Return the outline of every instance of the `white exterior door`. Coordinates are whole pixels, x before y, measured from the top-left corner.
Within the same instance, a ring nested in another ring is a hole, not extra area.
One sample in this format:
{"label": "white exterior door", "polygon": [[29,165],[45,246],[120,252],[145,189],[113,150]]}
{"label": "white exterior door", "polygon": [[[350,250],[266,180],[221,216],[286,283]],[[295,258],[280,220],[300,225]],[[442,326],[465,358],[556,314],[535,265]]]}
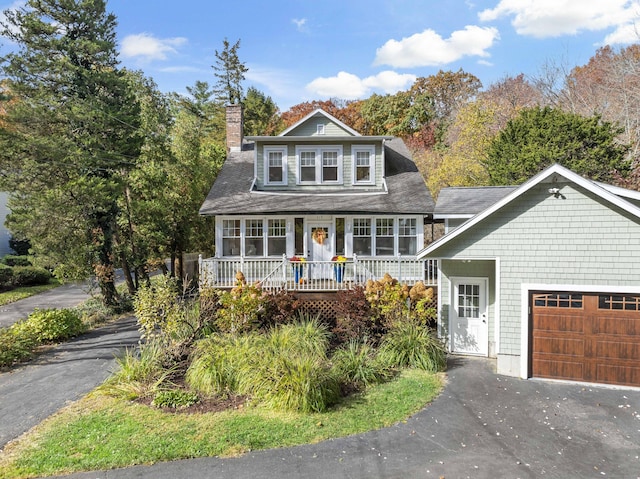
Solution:
{"label": "white exterior door", "polygon": [[452,278],[452,296],[450,316],[450,323],[451,329],[450,334],[451,352],[484,356],[488,356],[488,321],[487,298],[487,286],[488,280],[484,278]]}
{"label": "white exterior door", "polygon": [[310,242],[308,253],[310,261],[326,261],[326,264],[312,264],[309,271],[311,279],[327,279],[332,277],[332,265],[329,263],[333,256],[333,251],[331,237],[331,223],[313,223],[309,225],[309,233],[308,237]]}

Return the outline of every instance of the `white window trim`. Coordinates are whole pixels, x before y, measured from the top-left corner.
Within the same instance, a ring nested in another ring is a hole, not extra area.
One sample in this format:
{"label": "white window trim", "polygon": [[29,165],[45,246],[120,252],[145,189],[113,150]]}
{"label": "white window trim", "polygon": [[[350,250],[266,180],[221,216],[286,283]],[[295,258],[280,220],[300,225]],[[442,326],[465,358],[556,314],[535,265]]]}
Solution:
{"label": "white window trim", "polygon": [[[343,149],[341,145],[324,145],[320,146],[296,146],[296,184],[301,185],[336,185],[343,184]],[[323,162],[322,153],[327,151],[337,151],[338,161],[337,169],[338,169],[336,181],[322,181],[322,174]],[[304,151],[314,151],[316,160],[315,163],[315,181],[301,181],[301,170],[300,153]]]}
{"label": "white window trim", "polygon": [[[352,164],[352,185],[371,185],[375,184],[375,168],[376,164],[375,145],[353,145],[351,150]],[[357,181],[357,174],[356,153],[360,151],[366,151],[370,153],[370,180],[366,181]]]}
{"label": "white window trim", "polygon": [[[263,148],[264,178],[264,185],[271,185],[286,186],[288,182],[287,175],[288,151],[286,144],[285,146],[266,146]],[[282,181],[278,182],[269,182],[269,152],[278,152],[282,153]]]}

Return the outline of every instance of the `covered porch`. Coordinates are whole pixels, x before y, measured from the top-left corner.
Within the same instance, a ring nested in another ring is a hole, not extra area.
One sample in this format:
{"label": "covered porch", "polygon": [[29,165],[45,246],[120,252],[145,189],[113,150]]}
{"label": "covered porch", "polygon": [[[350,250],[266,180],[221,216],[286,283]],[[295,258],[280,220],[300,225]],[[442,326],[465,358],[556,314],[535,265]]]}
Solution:
{"label": "covered porch", "polygon": [[411,286],[421,280],[426,286],[437,286],[437,260],[431,259],[419,260],[414,257],[402,256],[383,258],[360,257],[355,255],[343,262],[329,261],[293,261],[283,254],[282,258],[199,258],[199,277],[200,287],[233,288],[236,283],[236,273],[241,272],[248,283],[259,282],[264,290],[285,290],[305,292],[335,291],[359,285],[364,286],[368,280],[379,280],[387,273],[400,282]]}

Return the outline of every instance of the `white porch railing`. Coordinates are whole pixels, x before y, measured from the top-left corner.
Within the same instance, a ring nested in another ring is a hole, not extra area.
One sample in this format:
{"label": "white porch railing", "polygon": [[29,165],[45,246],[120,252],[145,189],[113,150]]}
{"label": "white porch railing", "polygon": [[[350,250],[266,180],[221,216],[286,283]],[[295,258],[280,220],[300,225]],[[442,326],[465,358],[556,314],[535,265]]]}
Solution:
{"label": "white porch railing", "polygon": [[411,285],[421,280],[428,286],[435,286],[437,282],[437,260],[418,260],[412,257],[380,258],[361,258],[357,256],[343,263],[328,261],[291,262],[286,256],[280,258],[199,258],[200,287],[209,286],[221,288],[230,288],[236,285],[236,273],[242,272],[247,283],[259,282],[264,290],[282,289],[302,291],[332,291],[349,288],[355,285],[365,285],[367,280],[381,279],[386,272],[401,283]]}

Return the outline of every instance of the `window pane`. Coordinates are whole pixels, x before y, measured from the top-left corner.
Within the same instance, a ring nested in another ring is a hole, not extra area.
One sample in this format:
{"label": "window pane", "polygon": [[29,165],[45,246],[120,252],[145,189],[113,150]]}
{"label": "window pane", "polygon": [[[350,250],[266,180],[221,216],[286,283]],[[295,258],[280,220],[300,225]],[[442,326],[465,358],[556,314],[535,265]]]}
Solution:
{"label": "window pane", "polygon": [[245,256],[263,256],[264,249],[263,232],[263,221],[259,219],[245,220]]}
{"label": "window pane", "polygon": [[357,218],[353,220],[353,248],[355,254],[370,256],[372,251],[371,246],[371,220],[364,218]]}
{"label": "window pane", "polygon": [[335,218],[335,251],[336,255],[345,255],[345,218]]}
{"label": "window pane", "polygon": [[295,218],[294,222],[295,224],[295,255],[305,255],[304,246],[304,218]]}
{"label": "window pane", "polygon": [[306,181],[315,182],[316,180],[315,155],[315,151],[301,151],[300,154],[300,167],[301,181]]}
{"label": "window pane", "polygon": [[240,255],[240,238],[223,238],[223,256],[236,256]]}
{"label": "window pane", "polygon": [[268,255],[271,256],[286,254],[286,220],[282,219],[274,219],[268,221]]}
{"label": "window pane", "polygon": [[417,241],[416,237],[400,237],[399,240],[398,250],[399,254],[404,255],[415,255],[417,252]]}
{"label": "window pane", "polygon": [[240,255],[240,220],[223,220],[223,230],[222,253],[223,256],[236,256]]}
{"label": "window pane", "polygon": [[338,181],[338,153],[334,151],[327,151],[322,153],[323,163],[322,181]]}
{"label": "window pane", "polygon": [[268,162],[269,182],[283,182],[283,153],[280,151],[270,151],[268,154]]}
{"label": "window pane", "polygon": [[378,218],[376,221],[376,255],[390,256],[394,254],[394,220],[391,218]]}
{"label": "window pane", "polygon": [[362,181],[363,182],[371,180],[370,155],[370,151],[356,151],[356,182]]}

